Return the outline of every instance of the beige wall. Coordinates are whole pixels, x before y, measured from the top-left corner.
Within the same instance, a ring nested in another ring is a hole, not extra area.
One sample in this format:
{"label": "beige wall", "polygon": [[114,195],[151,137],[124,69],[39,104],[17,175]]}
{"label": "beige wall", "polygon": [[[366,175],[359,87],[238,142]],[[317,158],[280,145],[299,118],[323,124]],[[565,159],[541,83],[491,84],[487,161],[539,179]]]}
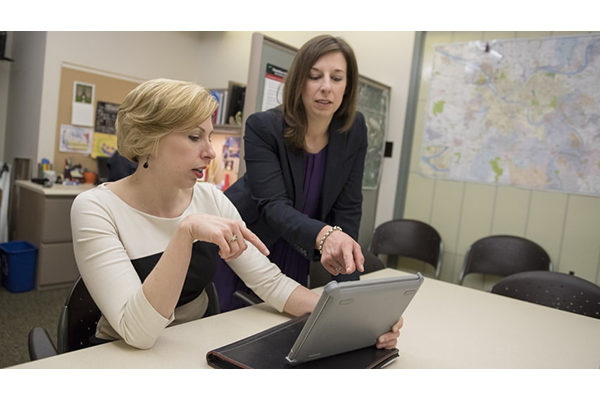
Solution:
{"label": "beige wall", "polygon": [[[67,63],[143,80],[160,77],[194,81],[206,87],[225,88],[230,80],[243,83],[247,82],[252,32],[48,32],[46,44],[37,158],[46,157],[52,161],[56,137],[57,102],[59,90],[61,64]],[[404,125],[414,38],[414,32],[326,32],[346,38],[355,50],[361,74],[392,87],[390,106],[391,110],[387,140],[394,143],[393,157],[384,160],[375,224],[379,224],[392,218]],[[305,41],[323,32],[265,32],[265,35],[299,48]]]}
{"label": "beige wall", "polygon": [[[527,38],[583,34],[591,32],[428,32],[425,39],[422,70],[416,117],[405,212],[404,217],[422,220],[432,224],[440,233],[445,244],[444,261],[440,279],[456,283],[467,250],[474,241],[485,236],[497,234],[508,234],[526,237],[544,247],[551,257],[555,270],[562,272],[574,271],[577,276],[600,284],[600,198],[594,197],[471,183],[425,178],[420,176],[418,170],[432,64],[434,46],[441,43],[499,39]],[[468,275],[463,284],[473,287],[487,289],[497,280]]]}

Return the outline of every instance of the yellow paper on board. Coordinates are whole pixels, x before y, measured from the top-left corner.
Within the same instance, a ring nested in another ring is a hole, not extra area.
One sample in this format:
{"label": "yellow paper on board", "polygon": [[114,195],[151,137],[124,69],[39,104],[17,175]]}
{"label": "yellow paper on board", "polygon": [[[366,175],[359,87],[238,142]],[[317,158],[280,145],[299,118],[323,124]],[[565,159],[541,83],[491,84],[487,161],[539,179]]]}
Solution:
{"label": "yellow paper on board", "polygon": [[92,146],[91,158],[104,157],[111,157],[117,149],[117,138],[115,134],[109,134],[94,132]]}

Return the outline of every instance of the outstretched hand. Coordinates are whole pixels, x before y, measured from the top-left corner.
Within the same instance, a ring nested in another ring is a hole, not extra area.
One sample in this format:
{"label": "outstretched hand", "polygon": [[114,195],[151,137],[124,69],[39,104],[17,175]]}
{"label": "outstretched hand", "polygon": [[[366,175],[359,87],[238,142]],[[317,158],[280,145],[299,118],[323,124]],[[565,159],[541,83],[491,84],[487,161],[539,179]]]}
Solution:
{"label": "outstretched hand", "polygon": [[321,257],[321,264],[331,275],[336,276],[339,274],[352,274],[357,268],[360,272],[364,272],[364,258],[360,245],[346,233],[336,230],[331,233],[324,242]]}
{"label": "outstretched hand", "polygon": [[252,243],[263,255],[268,255],[269,251],[264,243],[240,221],[207,214],[192,214],[186,218],[185,222],[188,226],[188,230],[192,239],[213,243],[220,247],[219,256],[225,261],[229,261],[238,258],[248,247],[246,241]]}

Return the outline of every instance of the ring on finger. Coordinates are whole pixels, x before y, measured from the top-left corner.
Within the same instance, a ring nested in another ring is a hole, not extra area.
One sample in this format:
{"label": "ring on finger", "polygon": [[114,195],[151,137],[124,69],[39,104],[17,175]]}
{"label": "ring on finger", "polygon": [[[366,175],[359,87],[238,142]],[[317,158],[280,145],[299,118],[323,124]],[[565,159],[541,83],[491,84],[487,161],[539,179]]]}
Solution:
{"label": "ring on finger", "polygon": [[342,268],[343,267],[339,266],[335,268],[335,271],[338,273],[340,273],[342,269]]}
{"label": "ring on finger", "polygon": [[232,243],[238,240],[238,238],[236,234],[235,234],[227,241],[230,243]]}

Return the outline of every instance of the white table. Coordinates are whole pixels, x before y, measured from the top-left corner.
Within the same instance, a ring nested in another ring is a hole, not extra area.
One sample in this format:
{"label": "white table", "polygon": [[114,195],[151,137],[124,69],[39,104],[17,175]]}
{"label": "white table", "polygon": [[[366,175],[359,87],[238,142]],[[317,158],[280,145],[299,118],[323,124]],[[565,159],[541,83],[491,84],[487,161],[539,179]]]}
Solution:
{"label": "white table", "polygon": [[[404,315],[405,323],[399,342],[400,357],[387,368],[589,368],[596,369],[600,367],[600,320],[525,302],[427,278]],[[205,357],[208,351],[235,341],[287,320],[288,316],[280,314],[265,304],[261,304],[172,327],[166,329],[151,350],[137,350],[119,341],[15,366],[14,368],[208,368]],[[405,274],[397,270],[387,269],[366,275],[363,280]]]}

